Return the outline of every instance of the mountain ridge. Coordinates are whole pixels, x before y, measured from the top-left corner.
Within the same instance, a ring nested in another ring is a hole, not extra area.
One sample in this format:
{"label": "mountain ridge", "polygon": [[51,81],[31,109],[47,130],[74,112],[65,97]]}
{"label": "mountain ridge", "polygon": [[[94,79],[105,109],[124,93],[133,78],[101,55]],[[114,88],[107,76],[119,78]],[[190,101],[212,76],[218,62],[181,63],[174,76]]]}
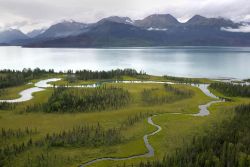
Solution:
{"label": "mountain ridge", "polygon": [[25,40],[30,38],[25,34],[19,30],[17,29],[7,29],[9,30],[5,30],[1,32],[0,33],[0,43],[7,45],[13,41],[18,40]]}
{"label": "mountain ridge", "polygon": [[[247,39],[250,33],[230,32],[225,29],[229,27],[232,29],[238,28],[244,24],[236,23],[228,19],[219,17],[217,18],[209,18],[199,15],[194,16],[184,23],[179,22],[175,17],[169,14],[152,14],[140,20],[133,20],[128,17],[111,16],[100,20],[98,22],[90,24],[72,21],[66,21],[60,22],[51,26],[42,33],[32,38],[18,40],[12,43],[27,47],[103,47],[116,46],[120,47],[131,46],[156,46],[179,45],[201,45],[240,46],[250,46],[250,40]],[[3,41],[2,43],[7,43]]]}

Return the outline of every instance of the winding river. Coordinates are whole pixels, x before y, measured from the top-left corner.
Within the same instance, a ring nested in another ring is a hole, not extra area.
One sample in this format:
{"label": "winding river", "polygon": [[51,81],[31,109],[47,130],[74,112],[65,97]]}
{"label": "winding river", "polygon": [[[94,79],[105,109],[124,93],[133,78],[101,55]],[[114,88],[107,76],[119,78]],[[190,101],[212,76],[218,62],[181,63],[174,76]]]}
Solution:
{"label": "winding river", "polygon": [[[157,115],[155,115],[148,117],[147,122],[151,125],[157,128],[155,131],[149,134],[144,135],[143,137],[144,143],[148,151],[144,154],[140,154],[122,158],[108,157],[99,158],[86,162],[79,166],[81,167],[85,167],[98,162],[103,161],[109,160],[114,161],[120,161],[138,158],[141,158],[146,157],[144,158],[153,157],[154,155],[154,150],[153,146],[149,143],[149,139],[147,139],[151,136],[153,136],[158,133],[162,130],[162,127],[153,122],[152,118],[158,116],[163,115],[161,114]],[[202,117],[204,116],[208,116],[210,113],[208,109],[211,105],[217,103],[224,102],[224,100],[220,100],[219,97],[216,96],[209,91],[208,86],[210,85],[206,84],[202,84],[196,85],[197,84],[192,84],[192,86],[198,87],[204,94],[216,100],[211,101],[206,104],[203,105],[199,105],[199,112],[196,114],[184,114],[186,115]],[[147,81],[116,81],[116,83],[157,83],[170,84],[174,84],[176,83],[169,82],[165,82]],[[164,113],[167,114],[183,114],[181,113]],[[89,87],[90,87],[90,85],[86,86]]]}
{"label": "winding river", "polygon": [[61,80],[60,78],[51,78],[53,79],[48,79],[40,81],[35,84],[35,87],[24,90],[19,93],[20,97],[21,98],[6,100],[0,100],[0,102],[14,103],[18,103],[28,101],[32,99],[33,99],[33,93],[40,92],[40,91],[44,91],[46,89],[44,88],[53,87],[53,85],[49,84],[49,82],[53,82]]}
{"label": "winding river", "polygon": [[[118,161],[127,160],[137,158],[147,157],[146,158],[155,156],[154,155],[154,150],[153,146],[149,143],[149,137],[153,136],[158,133],[162,130],[161,126],[154,123],[152,118],[158,116],[162,115],[161,114],[157,115],[154,115],[147,118],[147,122],[151,125],[157,128],[156,129],[155,131],[149,134],[144,135],[143,138],[144,143],[148,151],[144,154],[133,155],[128,157],[118,158],[112,157],[108,157],[98,158],[87,162],[80,165],[80,167],[84,167],[98,162],[107,160]],[[19,93],[21,97],[17,99],[7,100],[0,100],[0,102],[16,103],[30,100],[33,98],[32,94],[36,92],[42,91],[49,87],[53,87],[54,86],[49,83],[61,80],[61,78],[53,78],[51,79],[43,80],[36,83],[35,87],[27,89]],[[211,105],[216,103],[223,102],[223,100],[221,100],[209,91],[208,86],[210,85],[206,84],[192,84],[191,86],[197,87],[206,95],[216,100],[211,101],[206,104],[202,105],[199,105],[199,112],[196,114],[186,114],[186,115],[202,117],[204,116],[208,116],[210,113],[208,109]],[[170,82],[148,81],[113,81],[110,83],[123,83],[130,84],[134,83],[143,84],[153,83],[162,84],[177,84],[175,83]],[[71,86],[68,87],[76,87],[78,88],[83,87],[94,88],[99,86],[104,83],[103,81],[103,83],[99,83],[87,85]],[[165,113],[168,114],[183,114],[181,113]]]}
{"label": "winding river", "polygon": [[24,90],[19,93],[20,97],[20,98],[8,100],[0,100],[0,102],[14,103],[18,103],[28,101],[32,99],[33,98],[32,94],[36,92],[42,91],[45,89],[37,87],[32,87],[34,88],[31,88]]}

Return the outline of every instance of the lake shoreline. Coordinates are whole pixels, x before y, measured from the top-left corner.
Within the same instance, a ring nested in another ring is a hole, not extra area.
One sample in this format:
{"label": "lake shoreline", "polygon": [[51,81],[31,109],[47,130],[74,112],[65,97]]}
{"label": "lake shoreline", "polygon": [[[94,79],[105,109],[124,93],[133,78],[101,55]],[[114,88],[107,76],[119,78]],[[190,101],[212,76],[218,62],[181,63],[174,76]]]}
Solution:
{"label": "lake shoreline", "polygon": [[219,78],[223,77],[230,78],[245,79],[250,76],[250,69],[248,65],[250,61],[250,47],[245,48],[239,47],[206,47],[202,46],[198,47],[182,47],[152,47],[102,48],[90,48],[86,49],[82,48],[35,48],[9,47],[0,47],[0,65],[1,69],[10,69],[21,70],[28,67],[33,68],[51,69],[53,67],[55,71],[66,71],[70,69],[75,71],[83,69],[94,70],[105,70],[130,68],[135,69],[138,71],[142,70],[150,74],[159,76],[164,75],[197,78]]}

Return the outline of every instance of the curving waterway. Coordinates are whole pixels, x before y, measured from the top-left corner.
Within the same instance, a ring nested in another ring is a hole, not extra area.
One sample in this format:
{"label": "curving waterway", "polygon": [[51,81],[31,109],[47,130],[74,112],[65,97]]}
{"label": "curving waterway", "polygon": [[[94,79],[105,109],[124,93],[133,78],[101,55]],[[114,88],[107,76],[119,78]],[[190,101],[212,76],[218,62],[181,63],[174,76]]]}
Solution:
{"label": "curving waterway", "polygon": [[28,101],[32,99],[33,98],[32,94],[36,92],[39,92],[45,90],[42,88],[36,87],[32,87],[34,88],[31,88],[24,90],[19,93],[20,97],[20,98],[8,100],[0,100],[0,102],[14,103],[18,103]]}
{"label": "curving waterway", "polygon": [[148,138],[151,136],[153,136],[158,133],[162,130],[161,126],[154,123],[152,120],[153,117],[157,116],[158,115],[154,115],[154,116],[148,117],[148,123],[157,128],[158,129],[149,134],[144,135],[143,138],[145,145],[148,151],[148,152],[144,154],[140,154],[127,157],[121,158],[108,157],[98,158],[85,163],[79,166],[82,167],[89,166],[89,165],[102,161],[108,160],[117,161],[122,161],[137,158],[150,157],[154,156],[154,149],[150,143],[149,142]]}
{"label": "curving waterway", "polygon": [[[94,159],[83,164],[79,166],[81,167],[85,167],[98,162],[103,161],[109,160],[116,161],[120,161],[132,159],[146,157],[144,158],[153,157],[155,153],[154,154],[155,151],[153,147],[150,143],[149,141],[149,137],[153,136],[160,132],[163,128],[161,126],[155,123],[154,123],[152,118],[158,116],[163,115],[161,114],[157,115],[154,115],[147,118],[147,122],[151,125],[157,128],[156,129],[155,131],[149,134],[144,135],[143,138],[144,144],[148,151],[146,153],[142,154],[134,155],[127,157],[116,158],[114,157],[105,157]],[[0,102],[4,102],[13,103],[22,102],[30,100],[33,98],[32,94],[36,92],[42,91],[49,87],[53,87],[54,86],[49,83],[61,80],[61,78],[53,78],[51,79],[43,80],[36,83],[35,87],[27,89],[19,93],[21,97],[17,99],[7,100],[0,100]],[[216,96],[210,92],[208,88],[209,84],[192,84],[190,85],[198,88],[206,95],[214,99],[216,99],[207,103],[208,104],[199,105],[199,112],[196,114],[184,114],[186,115],[195,116],[199,117],[208,116],[210,113],[208,109],[211,105],[216,103],[223,102],[223,100],[221,100]],[[111,83],[122,83],[131,84],[135,83],[142,84],[154,83],[161,84],[175,84],[177,83],[170,82],[148,81],[111,81]],[[78,87],[76,88],[84,87],[93,88],[97,87],[101,85],[106,82],[101,82],[103,83],[97,83],[88,85],[68,86],[71,87]],[[181,113],[165,113],[168,114],[183,114]]]}
{"label": "curving waterway", "polygon": [[[103,161],[109,160],[114,161],[120,161],[132,159],[146,157],[144,158],[153,157],[154,155],[154,150],[153,146],[149,143],[149,137],[153,136],[158,133],[162,130],[162,127],[159,125],[153,122],[152,118],[158,116],[163,115],[161,114],[158,115],[150,116],[147,121],[149,124],[157,128],[155,131],[149,134],[144,135],[143,137],[144,143],[148,151],[144,154],[133,155],[128,157],[121,158],[109,157],[98,158],[87,162],[79,166],[81,167],[85,167],[98,162]],[[211,101],[208,103],[203,105],[199,105],[199,112],[196,114],[182,114],[185,115],[195,116],[199,117],[208,116],[210,113],[208,109],[211,105],[217,103],[224,102],[224,100],[220,100],[219,97],[216,96],[209,91],[208,86],[210,85],[206,84],[192,84],[191,86],[197,87],[206,95],[216,100]],[[148,81],[116,81],[116,83],[155,83],[170,84],[174,84],[176,83],[168,82]],[[176,114],[178,115],[183,113],[165,113],[168,114]],[[87,85],[87,87],[91,87],[91,85]]]}
{"label": "curving waterway", "polygon": [[40,81],[35,84],[35,87],[24,90],[19,93],[20,97],[16,99],[4,100],[0,100],[0,102],[14,103],[18,103],[28,101],[32,99],[33,99],[33,93],[40,92],[40,91],[44,91],[46,89],[44,88],[52,87],[54,86],[48,83],[53,82],[61,80],[60,78],[51,78],[53,79],[48,79]]}

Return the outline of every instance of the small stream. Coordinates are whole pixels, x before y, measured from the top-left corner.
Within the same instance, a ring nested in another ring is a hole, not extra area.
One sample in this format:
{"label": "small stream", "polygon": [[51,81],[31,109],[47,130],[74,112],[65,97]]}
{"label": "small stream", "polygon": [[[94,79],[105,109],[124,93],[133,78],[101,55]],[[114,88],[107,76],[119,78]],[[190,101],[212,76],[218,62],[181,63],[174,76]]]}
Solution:
{"label": "small stream", "polygon": [[[144,154],[134,155],[127,157],[122,158],[108,157],[99,158],[86,162],[79,166],[81,167],[85,167],[98,162],[103,161],[109,160],[114,161],[120,161],[132,159],[146,157],[144,158],[153,157],[154,155],[154,151],[155,153],[153,146],[149,143],[149,139],[148,138],[155,135],[161,131],[162,129],[162,127],[153,122],[152,118],[158,116],[163,115],[161,114],[157,115],[156,115],[149,117],[148,118],[147,122],[151,125],[157,128],[155,131],[149,134],[144,135],[143,138],[144,144],[148,151]],[[210,113],[208,109],[211,105],[217,103],[223,102],[225,101],[218,99],[220,98],[216,96],[210,92],[208,88],[209,84],[193,84],[190,86],[198,87],[203,93],[209,97],[210,97],[216,100],[211,101],[206,104],[203,105],[199,105],[199,112],[196,114],[184,114],[187,115],[201,117],[208,116]],[[170,84],[174,84],[176,83],[168,82],[164,82],[144,81],[117,81],[114,83],[128,83],[126,84],[135,83],[153,83]],[[183,113],[168,113],[170,114],[174,114],[179,115]],[[91,85],[87,85],[87,87],[91,87]]]}
{"label": "small stream", "polygon": [[[144,154],[132,155],[128,157],[118,158],[112,157],[108,157],[98,158],[82,164],[80,167],[84,167],[98,162],[107,160],[118,161],[128,160],[130,159],[146,157],[153,157],[155,153],[153,146],[149,143],[149,139],[148,138],[155,135],[161,131],[162,127],[161,126],[154,123],[152,119],[154,117],[162,115],[163,114],[161,114],[157,115],[151,116],[147,118],[147,122],[151,125],[155,127],[156,129],[155,131],[149,134],[144,135],[143,138],[144,144],[148,151]],[[20,93],[21,98],[10,100],[0,100],[0,102],[16,103],[30,100],[33,98],[32,94],[36,92],[42,91],[49,87],[53,87],[54,86],[48,83],[53,82],[61,80],[60,78],[53,78],[51,79],[43,80],[36,83],[35,87],[27,89],[21,92]],[[223,102],[223,100],[221,100],[216,96],[210,92],[208,88],[209,84],[193,84],[190,86],[193,86],[199,88],[203,93],[209,97],[210,97],[216,100],[214,100],[207,103],[208,104],[199,105],[199,112],[196,114],[184,114],[186,115],[202,117],[204,116],[208,116],[210,113],[208,109],[211,105],[216,103]],[[67,87],[86,88],[95,88],[100,86],[105,83],[112,83],[141,84],[150,84],[154,83],[161,84],[177,84],[172,82],[149,81],[106,81],[108,82],[103,82],[92,84],[87,85],[69,86]],[[171,114],[183,114],[181,113],[168,113]]]}

